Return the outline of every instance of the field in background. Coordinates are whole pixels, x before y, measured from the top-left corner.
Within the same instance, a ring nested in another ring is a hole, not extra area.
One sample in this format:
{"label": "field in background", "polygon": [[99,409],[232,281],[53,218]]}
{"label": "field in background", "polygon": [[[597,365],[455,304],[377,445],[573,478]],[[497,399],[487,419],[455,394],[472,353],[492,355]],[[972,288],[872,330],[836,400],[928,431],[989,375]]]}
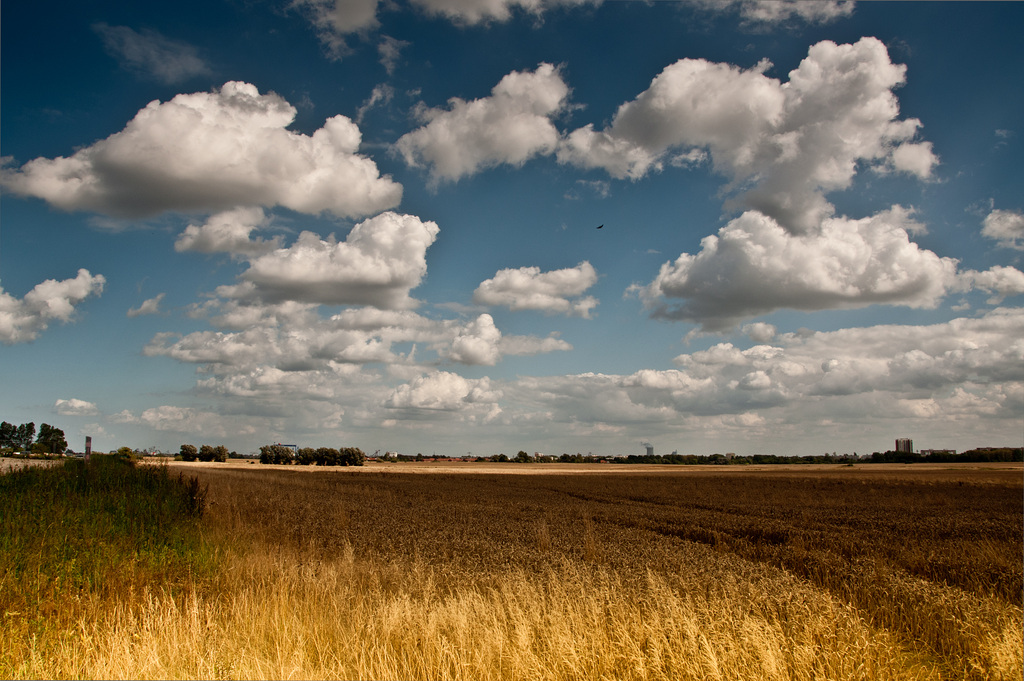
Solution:
{"label": "field in background", "polygon": [[53,592],[36,613],[7,610],[4,623],[13,635],[0,650],[0,675],[18,677],[401,678],[682,679],[1021,679],[1024,479],[1020,465],[771,467],[767,470],[579,465],[586,476],[544,465],[483,464],[455,472],[426,464],[386,464],[338,470],[235,464],[173,464],[168,470],[196,475],[208,487],[201,533],[203,561],[170,574],[142,573],[118,588]]}

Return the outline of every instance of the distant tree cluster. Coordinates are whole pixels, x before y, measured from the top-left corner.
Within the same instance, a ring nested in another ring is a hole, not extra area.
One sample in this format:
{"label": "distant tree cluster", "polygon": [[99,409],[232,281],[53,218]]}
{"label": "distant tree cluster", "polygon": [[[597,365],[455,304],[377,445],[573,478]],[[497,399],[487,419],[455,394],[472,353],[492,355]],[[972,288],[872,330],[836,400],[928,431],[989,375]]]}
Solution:
{"label": "distant tree cluster", "polygon": [[0,450],[12,452],[24,452],[41,455],[62,455],[68,447],[64,432],[60,429],[45,423],[41,424],[37,437],[34,421],[16,426],[5,421],[0,424]]}
{"label": "distant tree cluster", "polygon": [[[1024,461],[1024,448],[992,448],[988,447],[970,450],[959,454],[942,451],[934,451],[927,454],[889,451],[862,458],[854,454],[825,453],[820,455],[791,456],[770,454],[732,455],[713,454],[708,456],[673,454],[663,455],[634,455],[606,457],[564,453],[560,456],[537,454],[531,455],[522,449],[512,458],[503,453],[486,457],[470,457],[462,460],[481,462],[505,462],[535,464],[554,463],[597,463],[683,465],[735,465],[884,463],[1017,462]],[[422,454],[412,456],[388,452],[380,459],[385,462],[404,462],[425,460]]]}
{"label": "distant tree cluster", "polygon": [[265,464],[290,464],[328,466],[363,466],[366,456],[361,449],[354,447],[346,447],[339,449],[326,447],[314,448],[301,448],[296,452],[290,447],[282,445],[265,445],[260,448],[260,463]]}
{"label": "distant tree cluster", "polygon": [[229,458],[229,453],[226,447],[222,445],[217,446],[203,445],[198,449],[193,445],[189,444],[184,444],[180,446],[179,456],[182,461],[225,462]]}
{"label": "distant tree cluster", "polygon": [[1024,462],[1024,448],[998,447],[1000,448],[986,447],[969,450],[958,454],[946,451],[935,451],[925,454],[913,452],[898,452],[890,450],[882,453],[876,452],[872,454],[871,463],[944,463],[961,462],[968,463],[991,462]]}

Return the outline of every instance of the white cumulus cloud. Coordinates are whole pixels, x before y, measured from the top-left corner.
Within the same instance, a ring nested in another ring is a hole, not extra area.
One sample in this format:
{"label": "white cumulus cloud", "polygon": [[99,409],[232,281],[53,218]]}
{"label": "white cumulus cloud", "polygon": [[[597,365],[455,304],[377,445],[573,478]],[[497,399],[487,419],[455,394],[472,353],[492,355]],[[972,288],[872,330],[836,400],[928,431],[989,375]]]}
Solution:
{"label": "white cumulus cloud", "polygon": [[426,273],[426,250],[436,239],[439,229],[436,223],[422,220],[415,216],[386,212],[357,224],[342,243],[332,237],[325,240],[311,232],[302,232],[295,243],[254,258],[241,277],[251,287],[238,287],[240,295],[253,294],[266,301],[273,302],[288,300],[311,303],[372,305],[384,309],[412,308],[417,303],[408,295]]}
{"label": "white cumulus cloud", "polygon": [[994,209],[984,218],[982,234],[986,237],[997,241],[999,246],[1018,250],[1024,250],[1024,212],[998,209]]}
{"label": "white cumulus cloud", "polygon": [[993,294],[993,297],[988,301],[992,304],[999,304],[1008,296],[1024,294],[1024,272],[1012,267],[1004,266],[993,266],[988,270],[982,271],[968,270],[959,274],[957,288],[961,290],[979,289]]}
{"label": "white cumulus cloud", "polygon": [[454,181],[484,169],[502,164],[521,165],[536,155],[553,153],[561,137],[550,118],[564,108],[569,91],[556,67],[542,62],[534,72],[511,72],[493,88],[490,96],[470,101],[452,97],[447,108],[424,109],[420,113],[424,126],[402,136],[394,145],[407,164],[414,167],[429,166],[433,182]]}
{"label": "white cumulus cloud", "polygon": [[501,356],[499,345],[502,339],[502,335],[495,325],[491,315],[483,314],[459,331],[457,336],[453,339],[447,356],[455,361],[470,365],[496,365]]}
{"label": "white cumulus cloud", "polygon": [[593,296],[579,297],[597,282],[597,271],[587,260],[574,267],[544,272],[537,267],[508,268],[501,270],[492,278],[481,283],[474,292],[473,299],[475,303],[486,305],[501,305],[513,310],[535,310],[590,318],[591,309],[599,303]]}
{"label": "white cumulus cloud", "polygon": [[866,307],[873,304],[901,305],[918,308],[933,308],[956,281],[956,261],[922,249],[909,239],[908,232],[919,228],[906,209],[896,206],[886,212],[864,219],[834,218],[825,219],[819,235],[793,235],[768,216],[750,210],[721,229],[717,236],[704,237],[700,253],[680,255],[676,261],[665,263],[652,283],[638,291],[656,316],[700,323],[706,331],[721,331],[735,326],[742,318],[764,314],[782,308],[816,310]]}
{"label": "white cumulus cloud", "polygon": [[[1024,310],[999,308],[980,318],[960,318],[931,326],[887,325],[813,333],[781,334],[771,343],[743,349],[727,343],[675,357],[676,369],[644,369],[628,375],[589,374],[521,378],[503,387],[503,408],[513,423],[519,416],[513,404],[520,399],[530,405],[530,413],[545,412],[550,422],[613,428],[642,426],[645,431],[670,433],[689,438],[699,433],[742,434],[744,438],[757,437],[760,428],[775,433],[791,431],[804,437],[819,427],[829,428],[838,420],[851,425],[846,434],[862,438],[865,424],[887,423],[881,431],[891,430],[896,419],[900,428],[926,426],[936,439],[956,434],[963,424],[982,417],[1004,432],[1019,431],[1020,411],[1024,406]],[[944,423],[933,420],[940,413]]]}
{"label": "white cumulus cloud", "polygon": [[881,171],[896,169],[928,179],[937,160],[929,143],[913,140],[921,123],[916,119],[899,119],[899,105],[892,90],[905,82],[905,66],[893,64],[882,41],[867,36],[854,44],[817,43],[784,83],[765,74],[772,65],[765,61],[750,69],[698,59],[682,59],[665,68],[636,99],[621,105],[608,129],[595,130],[591,124],[570,133],[557,151],[560,162],[591,168],[604,168],[612,177],[637,179],[654,170],[660,170],[673,153],[707,149],[715,170],[730,179],[729,190],[744,189],[735,201],[769,216],[795,235],[816,231],[833,210],[824,194],[849,186],[861,163]]}
{"label": "white cumulus cloud", "polygon": [[87,416],[99,414],[99,410],[96,404],[75,398],[68,399],[57,399],[55,405],[55,409],[58,414],[64,416]]}
{"label": "white cumulus cloud", "polygon": [[331,117],[311,137],[287,130],[296,115],[296,109],[276,93],[261,94],[254,85],[229,81],[218,91],[179,95],[167,102],[152,101],[123,130],[68,157],[37,158],[16,169],[5,169],[0,177],[4,187],[17,194],[38,197],[61,209],[92,211],[122,217],[138,217],[168,211],[211,211],[231,209],[240,205],[282,206],[305,213],[331,212],[339,216],[354,217],[372,214],[399,204],[402,186],[381,175],[373,161],[357,153],[362,135],[356,125],[343,115]]}
{"label": "white cumulus cloud", "polygon": [[452,334],[433,344],[440,357],[468,365],[481,365],[492,366],[498,363],[505,355],[532,355],[571,350],[572,345],[553,334],[546,338],[531,336],[506,336],[497,328],[491,315],[482,313],[473,321],[460,326],[447,323],[443,326]]}
{"label": "white cumulus cloud", "polygon": [[102,275],[92,275],[87,269],[80,269],[75,278],[59,281],[50,279],[38,284],[20,300],[0,289],[0,342],[8,345],[35,340],[53,319],[68,323],[73,318],[75,306],[91,295],[100,295],[106,282]]}
{"label": "white cumulus cloud", "polygon": [[174,243],[175,250],[179,252],[191,251],[203,253],[215,253],[222,252],[241,257],[261,255],[280,247],[280,239],[265,240],[251,238],[251,232],[266,226],[269,221],[261,207],[243,207],[219,213],[209,217],[203,225],[190,224]]}
{"label": "white cumulus cloud", "polygon": [[454,373],[443,371],[438,371],[416,378],[412,382],[398,386],[384,402],[388,408],[454,412],[465,411],[478,411],[481,406],[488,415],[496,410],[502,391],[492,389],[489,378],[468,379]]}

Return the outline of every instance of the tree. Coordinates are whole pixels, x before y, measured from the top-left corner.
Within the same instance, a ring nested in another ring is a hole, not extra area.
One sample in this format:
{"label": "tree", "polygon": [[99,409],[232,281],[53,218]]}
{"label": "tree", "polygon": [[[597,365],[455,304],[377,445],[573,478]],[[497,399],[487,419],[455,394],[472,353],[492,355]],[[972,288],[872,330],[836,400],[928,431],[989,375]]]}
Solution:
{"label": "tree", "polygon": [[526,451],[520,450],[517,455],[513,461],[520,463],[528,463],[532,461],[532,459]]}
{"label": "tree", "polygon": [[38,436],[36,442],[44,447],[46,453],[61,455],[67,450],[67,442],[63,431],[43,422],[40,427]]}
{"label": "tree", "polygon": [[229,457],[229,453],[227,447],[222,445],[218,445],[220,446],[214,447],[214,456],[213,460],[217,462],[226,462]]}
{"label": "tree", "polygon": [[334,466],[339,465],[341,458],[340,452],[336,448],[321,447],[316,450],[316,461],[317,465],[326,466]]}
{"label": "tree", "polygon": [[34,421],[18,426],[16,430],[13,444],[14,450],[25,451],[29,449],[35,438],[36,431]]}
{"label": "tree", "polygon": [[182,461],[195,461],[198,457],[197,449],[194,445],[188,444],[181,445],[179,453]]}
{"label": "tree", "polygon": [[10,423],[5,421],[0,424],[0,449],[7,448],[13,448],[15,439],[17,435],[17,427]]}
{"label": "tree", "polygon": [[339,464],[345,466],[360,466],[364,465],[365,459],[365,455],[363,451],[356,447],[347,447],[340,450],[339,454]]}
{"label": "tree", "polygon": [[266,464],[289,464],[294,462],[294,453],[291,447],[280,445],[266,445],[260,447],[260,462]]}

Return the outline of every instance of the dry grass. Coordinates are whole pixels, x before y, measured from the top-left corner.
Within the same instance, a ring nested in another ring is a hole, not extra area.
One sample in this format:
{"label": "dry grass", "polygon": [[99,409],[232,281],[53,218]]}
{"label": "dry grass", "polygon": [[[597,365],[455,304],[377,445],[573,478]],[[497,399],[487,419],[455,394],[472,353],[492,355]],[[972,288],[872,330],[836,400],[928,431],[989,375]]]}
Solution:
{"label": "dry grass", "polygon": [[218,551],[220,571],[212,581],[167,588],[159,580],[117,593],[83,595],[70,618],[54,612],[43,637],[11,636],[0,652],[0,675],[14,677],[457,679],[1020,679],[1022,675],[1022,486],[1019,472],[979,484],[969,471],[938,478],[786,474],[524,476],[375,474],[370,471],[321,471],[314,475],[259,469],[209,468],[199,469],[212,503],[204,520],[207,543]]}

